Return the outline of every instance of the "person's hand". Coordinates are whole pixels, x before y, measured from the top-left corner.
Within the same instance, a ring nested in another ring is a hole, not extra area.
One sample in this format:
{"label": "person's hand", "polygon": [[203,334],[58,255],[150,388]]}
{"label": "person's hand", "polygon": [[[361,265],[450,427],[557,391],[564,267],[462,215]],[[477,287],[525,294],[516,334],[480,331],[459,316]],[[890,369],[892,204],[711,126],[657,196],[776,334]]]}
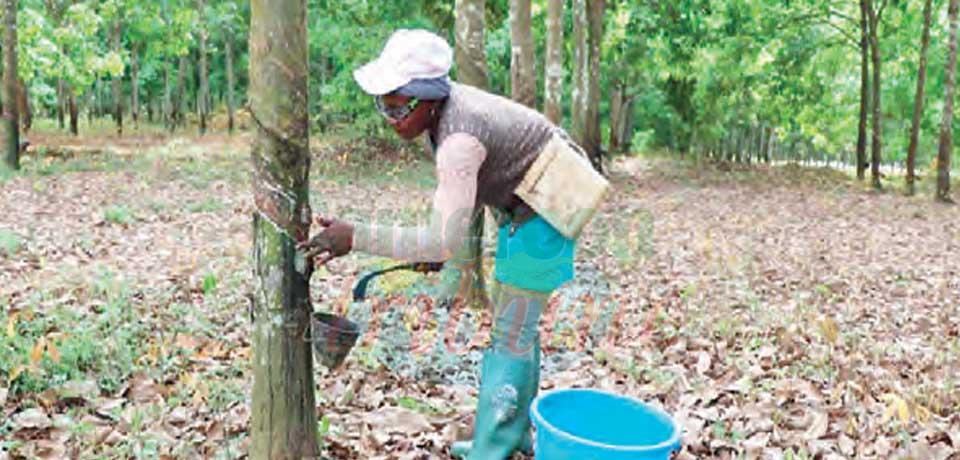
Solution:
{"label": "person's hand", "polygon": [[326,218],[318,215],[315,221],[321,226],[322,230],[308,241],[299,244],[298,249],[306,251],[305,258],[314,261],[315,266],[323,265],[332,259],[348,254],[351,250],[353,245],[354,226],[346,222],[333,218]]}

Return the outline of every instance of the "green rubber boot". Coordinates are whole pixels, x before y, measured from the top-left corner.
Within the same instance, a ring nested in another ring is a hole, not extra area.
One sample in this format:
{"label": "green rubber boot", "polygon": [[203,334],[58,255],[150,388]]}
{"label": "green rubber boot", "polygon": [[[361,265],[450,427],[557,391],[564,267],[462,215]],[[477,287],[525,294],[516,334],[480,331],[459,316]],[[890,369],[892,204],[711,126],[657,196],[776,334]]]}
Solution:
{"label": "green rubber boot", "polygon": [[477,412],[475,419],[473,441],[456,442],[452,447],[453,455],[470,460],[507,460],[516,450],[531,454],[533,445],[530,429],[529,408],[538,391],[540,374],[539,318],[549,296],[545,294],[502,285],[495,285],[493,299],[496,310],[491,349],[484,354]]}
{"label": "green rubber boot", "polygon": [[452,450],[454,455],[470,460],[506,460],[516,451],[532,452],[532,442],[530,428],[529,408],[538,391],[539,359],[539,348],[523,356],[517,356],[511,353],[489,351],[484,354],[481,385],[472,441],[454,443]]}

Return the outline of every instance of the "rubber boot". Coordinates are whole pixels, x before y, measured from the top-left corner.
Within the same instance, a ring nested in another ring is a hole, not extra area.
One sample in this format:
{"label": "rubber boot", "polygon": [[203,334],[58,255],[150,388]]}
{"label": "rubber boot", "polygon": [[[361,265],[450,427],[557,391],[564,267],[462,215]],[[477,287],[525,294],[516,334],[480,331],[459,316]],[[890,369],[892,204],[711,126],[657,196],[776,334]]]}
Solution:
{"label": "rubber boot", "polygon": [[529,408],[538,391],[539,358],[539,349],[535,349],[525,356],[518,356],[511,353],[489,351],[484,354],[481,383],[474,427],[473,441],[454,443],[453,454],[469,460],[503,460],[509,458],[517,449],[528,453],[532,451],[532,442],[530,430]]}
{"label": "rubber boot", "polygon": [[470,460],[503,460],[509,458],[515,451],[532,452],[532,440],[530,430],[529,408],[539,388],[540,366],[540,350],[538,324],[540,314],[549,295],[505,286],[495,286],[493,299],[496,310],[492,347],[484,354],[478,405],[472,441],[455,443],[452,448],[453,455]]}

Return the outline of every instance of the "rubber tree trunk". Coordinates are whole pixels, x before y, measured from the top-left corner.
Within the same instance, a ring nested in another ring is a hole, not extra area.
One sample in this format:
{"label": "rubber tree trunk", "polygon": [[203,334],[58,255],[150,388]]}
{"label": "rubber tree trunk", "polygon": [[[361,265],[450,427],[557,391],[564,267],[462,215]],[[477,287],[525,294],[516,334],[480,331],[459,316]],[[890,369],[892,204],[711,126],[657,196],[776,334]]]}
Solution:
{"label": "rubber tree trunk", "polygon": [[937,179],[936,200],[943,202],[952,202],[950,195],[950,166],[953,147],[952,133],[957,57],[957,17],[960,0],[950,0],[948,13],[950,26],[949,36],[948,61],[945,79],[945,99],[943,116],[941,125],[937,163]]}
{"label": "rubber tree trunk", "polygon": [[139,70],[138,48],[134,45],[131,50],[131,54],[130,58],[131,62],[131,117],[135,127],[139,127],[139,91],[140,91],[138,78]]}
{"label": "rubber tree trunk", "polygon": [[570,110],[571,120],[571,133],[575,141],[584,147],[587,140],[586,124],[587,108],[587,101],[589,94],[589,45],[588,38],[589,28],[587,10],[587,0],[573,0],[572,6],[573,22],[573,85]]}
{"label": "rubber tree trunk", "polygon": [[3,54],[4,58],[3,79],[4,86],[3,113],[5,141],[4,146],[6,151],[5,158],[5,163],[7,167],[14,170],[19,169],[19,117],[17,99],[18,82],[17,73],[17,12],[18,0],[4,0],[4,27]]}
{"label": "rubber tree trunk", "polygon": [[66,90],[68,94],[68,99],[67,101],[68,105],[70,132],[74,137],[78,135],[79,110],[75,94],[71,86],[67,86]]}
{"label": "rubber tree trunk", "polygon": [[184,95],[186,91],[185,83],[187,63],[187,56],[181,56],[178,60],[178,67],[176,87],[174,88],[173,95],[172,109],[174,126],[185,126],[184,105]]}
{"label": "rubber tree trunk", "polygon": [[228,131],[232,134],[235,128],[234,111],[234,89],[235,81],[233,65],[232,37],[228,33],[225,39],[225,53],[227,80],[226,99],[228,121]]}
{"label": "rubber tree trunk", "polygon": [[[451,263],[445,264],[440,274],[440,292],[436,301],[439,305],[451,305],[459,298],[468,305],[490,305],[485,290],[485,281],[483,276],[482,249],[485,210],[482,206],[478,206],[470,225],[470,239],[475,244],[464,244],[456,253],[452,259],[459,261],[460,268]],[[482,89],[488,89],[488,70],[484,41],[485,15],[485,0],[455,0],[455,37],[454,54],[460,82]]]}
{"label": "rubber tree trunk", "polygon": [[19,117],[20,117],[20,128],[24,134],[25,133],[29,132],[32,126],[33,114],[27,90],[27,86],[23,80],[18,78],[17,101]]}
{"label": "rubber tree trunk", "polygon": [[[112,88],[114,108],[114,118],[118,136],[122,136],[123,132],[122,94],[122,75],[113,77],[112,82]],[[115,19],[113,25],[113,47],[116,52],[121,52],[121,24],[119,19]]]}
{"label": "rubber tree trunk", "polygon": [[309,200],[308,97],[306,0],[251,0],[249,109],[258,127],[252,145],[254,202],[257,207],[253,218],[255,286],[252,340],[254,380],[252,398],[250,434],[252,442],[250,457],[257,459],[290,459],[315,458],[318,454],[312,349],[304,337],[309,335],[311,308],[309,292],[311,265],[298,256],[295,244],[308,238],[311,219]]}
{"label": "rubber tree trunk", "polygon": [[924,0],[924,22],[921,40],[921,45],[916,92],[910,138],[907,157],[906,188],[906,193],[911,196],[915,194],[915,165],[919,139],[920,124],[923,108],[925,85],[927,70],[927,54],[930,38],[930,28],[932,12],[932,0]]}
{"label": "rubber tree trunk", "polygon": [[58,124],[58,128],[62,131],[65,127],[65,108],[66,104],[65,102],[64,83],[62,78],[57,78],[57,102],[56,113]]}
{"label": "rubber tree trunk", "polygon": [[511,36],[511,66],[510,70],[511,82],[511,93],[513,100],[532,108],[536,106],[536,68],[535,51],[532,34],[531,17],[531,0],[510,0],[510,10],[509,17]]}
{"label": "rubber tree trunk", "polygon": [[860,106],[859,116],[857,150],[856,149],[857,161],[856,169],[858,179],[862,181],[865,177],[867,134],[867,127],[869,107],[869,57],[868,34],[868,15],[867,11],[868,5],[867,0],[860,0],[860,19],[861,39],[860,43],[861,67]]}
{"label": "rubber tree trunk", "polygon": [[480,88],[486,89],[488,85],[488,71],[484,37],[485,23],[485,0],[455,0],[455,61],[458,72],[458,81]]}
{"label": "rubber tree trunk", "polygon": [[622,119],[624,116],[625,95],[623,85],[619,82],[614,83],[610,98],[610,114],[609,149],[611,153],[619,152],[622,148],[622,133],[624,120]]}
{"label": "rubber tree trunk", "polygon": [[602,44],[605,8],[606,0],[588,0],[588,20],[590,28],[589,37],[590,54],[588,71],[589,87],[590,88],[587,100],[587,118],[586,122],[587,134],[587,144],[584,146],[595,168],[602,173],[602,137],[600,127],[599,109],[601,96],[600,81],[601,57],[601,44]]}
{"label": "rubber tree trunk", "polygon": [[207,41],[207,32],[206,25],[203,18],[204,4],[204,0],[197,0],[197,6],[201,16],[200,20],[199,41],[199,69],[200,87],[198,103],[198,108],[200,123],[199,131],[201,136],[207,133],[207,120],[210,110],[210,102],[208,78],[206,43]]}
{"label": "rubber tree trunk", "polygon": [[871,82],[872,92],[871,145],[871,176],[873,187],[881,190],[880,166],[882,159],[882,129],[881,90],[881,68],[882,58],[880,54],[879,37],[878,31],[881,18],[879,13],[873,6],[871,1],[867,0],[869,21],[870,47],[873,73]]}
{"label": "rubber tree trunk", "polygon": [[563,24],[563,18],[564,0],[549,0],[547,15],[547,34],[544,96],[544,112],[548,119],[558,124],[562,121],[562,102],[564,67],[563,59],[564,55]]}
{"label": "rubber tree trunk", "polygon": [[171,71],[170,66],[168,62],[164,62],[164,94],[162,104],[162,118],[169,131],[173,131],[173,99],[171,84],[171,79],[170,75]]}

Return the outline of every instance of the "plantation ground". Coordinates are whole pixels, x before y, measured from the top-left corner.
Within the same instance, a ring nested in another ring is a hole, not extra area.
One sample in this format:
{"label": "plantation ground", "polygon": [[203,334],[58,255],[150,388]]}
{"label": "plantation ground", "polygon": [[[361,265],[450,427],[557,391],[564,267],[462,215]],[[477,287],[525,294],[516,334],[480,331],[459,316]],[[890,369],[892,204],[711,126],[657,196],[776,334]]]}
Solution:
{"label": "plantation ground", "polygon": [[[616,189],[578,251],[578,281],[557,294],[544,326],[546,358],[542,389],[591,385],[657,402],[677,417],[685,429],[683,458],[960,458],[960,209],[891,193],[874,193],[840,173],[787,166],[742,168],[647,159],[618,160],[612,174]],[[247,450],[248,401],[253,378],[249,368],[250,190],[247,135],[174,138],[136,134],[125,140],[37,135],[23,173],[0,181],[0,435],[0,458],[243,457]],[[352,254],[314,276],[315,308],[348,314],[369,328],[343,368],[333,373],[317,366],[319,433],[328,458],[446,458],[450,441],[468,435],[479,356],[489,319],[482,311],[450,312],[433,309],[430,300],[402,295],[430,288],[435,280],[402,273],[376,283],[384,301],[349,302],[350,288],[359,275],[385,261]],[[315,139],[311,193],[315,212],[355,219],[378,211],[410,221],[427,209],[432,189],[431,168],[416,152],[392,152],[384,162],[367,151]]]}

